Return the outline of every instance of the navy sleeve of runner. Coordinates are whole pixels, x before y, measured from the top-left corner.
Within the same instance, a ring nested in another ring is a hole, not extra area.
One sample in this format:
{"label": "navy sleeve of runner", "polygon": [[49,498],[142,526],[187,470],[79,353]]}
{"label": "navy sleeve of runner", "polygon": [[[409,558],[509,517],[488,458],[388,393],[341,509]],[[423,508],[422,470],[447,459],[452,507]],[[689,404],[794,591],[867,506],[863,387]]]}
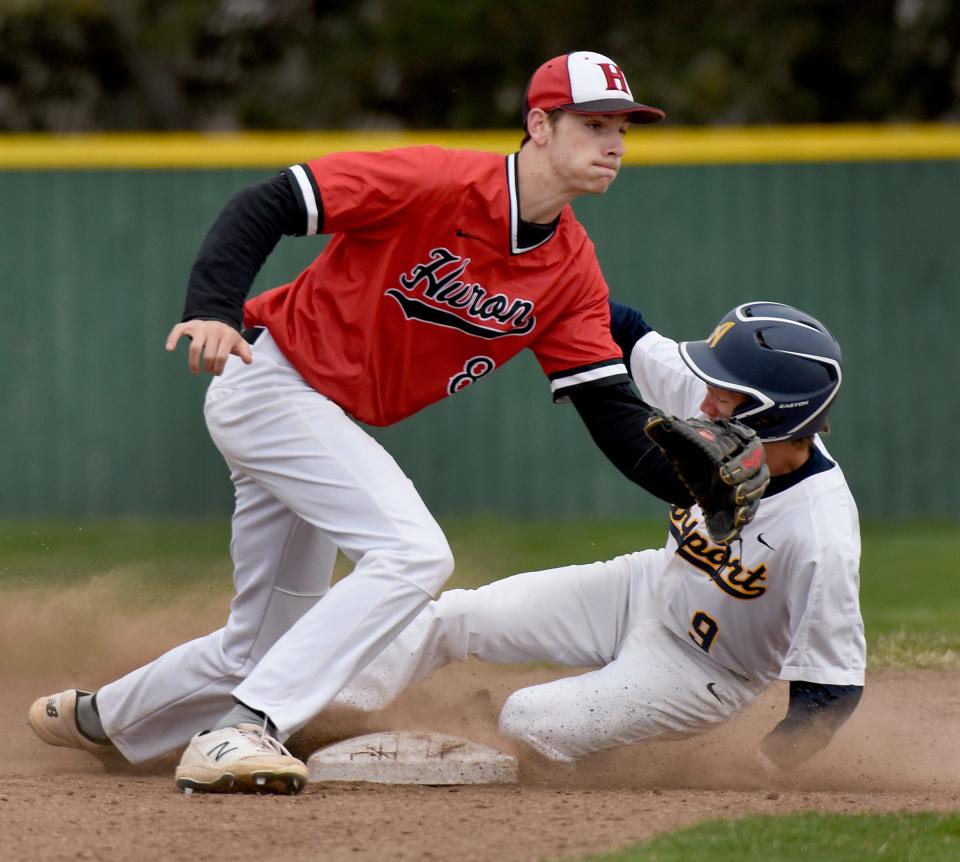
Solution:
{"label": "navy sleeve of runner", "polygon": [[631,352],[637,341],[646,334],[652,331],[640,312],[631,307],[610,299],[611,333],[613,338],[622,351],[628,370]]}
{"label": "navy sleeve of runner", "polygon": [[270,179],[254,184],[235,194],[223,208],[205,237],[191,271],[182,321],[197,319],[221,320],[239,330],[242,326],[243,305],[258,272],[282,235],[304,235],[303,203],[287,170]]}
{"label": "navy sleeve of runner", "polygon": [[775,764],[782,769],[789,770],[802,763],[827,746],[836,731],[850,716],[858,704],[862,695],[863,687],[854,685],[833,685],[799,681],[791,681],[787,716],[763,739],[760,747],[762,752]]}
{"label": "navy sleeve of runner", "polygon": [[661,451],[644,432],[644,426],[652,410],[640,397],[632,383],[626,380],[604,384],[601,380],[595,385],[572,392],[569,397],[582,419],[595,443],[621,473],[656,497],[674,505],[686,507],[693,504],[693,498]]}

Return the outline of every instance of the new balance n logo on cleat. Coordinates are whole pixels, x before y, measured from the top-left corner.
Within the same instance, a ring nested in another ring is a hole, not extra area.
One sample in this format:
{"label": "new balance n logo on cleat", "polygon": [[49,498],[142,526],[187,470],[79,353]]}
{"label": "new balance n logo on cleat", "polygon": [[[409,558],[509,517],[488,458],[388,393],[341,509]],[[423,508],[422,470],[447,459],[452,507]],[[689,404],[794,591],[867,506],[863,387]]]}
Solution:
{"label": "new balance n logo on cleat", "polygon": [[239,750],[237,746],[231,746],[230,742],[225,741],[210,749],[207,753],[207,757],[213,757],[214,761],[218,762],[228,753]]}
{"label": "new balance n logo on cleat", "polygon": [[49,717],[54,718],[59,718],[59,713],[57,709],[56,702],[55,698],[52,697],[47,700],[46,705],[46,713]]}

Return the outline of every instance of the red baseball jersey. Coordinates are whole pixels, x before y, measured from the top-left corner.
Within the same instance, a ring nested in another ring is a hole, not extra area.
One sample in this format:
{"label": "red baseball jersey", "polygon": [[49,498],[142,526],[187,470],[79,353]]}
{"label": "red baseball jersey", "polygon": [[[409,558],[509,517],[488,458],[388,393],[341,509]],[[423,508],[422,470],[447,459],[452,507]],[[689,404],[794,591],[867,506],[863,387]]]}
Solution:
{"label": "red baseball jersey", "polygon": [[533,350],[559,401],[575,388],[614,378],[628,379],[620,351],[609,334],[608,289],[597,262],[594,247],[567,205],[553,234],[529,247],[518,246],[519,213],[516,157],[422,146],[375,153],[340,153],[290,168],[301,198],[307,234],[332,233],[328,246],[295,281],[252,298],[245,306],[245,325],[267,327],[279,347],[308,383],[362,422],[379,426],[392,424],[486,375],[528,346]]}

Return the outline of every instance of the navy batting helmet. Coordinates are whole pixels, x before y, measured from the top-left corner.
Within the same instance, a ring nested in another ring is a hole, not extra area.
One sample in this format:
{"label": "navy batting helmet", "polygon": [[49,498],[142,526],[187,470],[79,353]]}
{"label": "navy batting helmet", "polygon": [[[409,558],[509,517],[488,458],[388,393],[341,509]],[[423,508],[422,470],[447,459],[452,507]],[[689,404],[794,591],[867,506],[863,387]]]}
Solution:
{"label": "navy batting helmet", "polygon": [[738,306],[725,316],[706,340],[680,343],[679,349],[681,356],[690,369],[709,385],[746,394],[747,400],[734,411],[733,417],[755,430],[760,438],[768,442],[805,437],[825,428],[828,411],[836,396],[842,380],[842,355],[838,343],[822,323],[804,312],[783,303],[756,301]]}

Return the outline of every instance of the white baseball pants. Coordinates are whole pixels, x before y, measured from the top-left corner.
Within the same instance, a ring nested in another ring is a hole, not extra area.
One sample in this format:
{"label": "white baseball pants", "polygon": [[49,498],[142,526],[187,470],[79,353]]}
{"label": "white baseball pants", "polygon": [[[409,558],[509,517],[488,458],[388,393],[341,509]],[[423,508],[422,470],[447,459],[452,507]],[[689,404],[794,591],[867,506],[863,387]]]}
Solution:
{"label": "white baseball pants", "polygon": [[[344,684],[401,631],[442,587],[454,567],[448,543],[413,486],[389,454],[336,405],[307,385],[264,331],[254,345],[254,362],[249,366],[232,356],[223,374],[209,386],[204,411],[210,434],[229,465],[236,492],[231,547],[236,593],[224,628],[175,648],[153,662],[100,689],[97,700],[106,734],[130,761],[143,763],[187,743],[193,734],[210,727],[233,706],[233,696],[270,716],[283,740],[328,705]],[[353,572],[331,588],[331,576],[338,547],[355,565]]]}
{"label": "white baseball pants", "polygon": [[382,709],[407,686],[450,662],[474,656],[487,661],[505,663],[540,661],[580,668],[593,666],[600,669],[519,690],[510,696],[501,711],[499,729],[506,736],[526,743],[551,760],[568,761],[595,752],[656,737],[680,737],[700,733],[733,716],[752,702],[763,689],[718,665],[699,649],[668,630],[656,617],[656,586],[668,559],[666,549],[643,551],[601,562],[517,575],[474,590],[451,590],[428,605],[388,648],[362,670],[335,699],[335,703],[365,710]]}

